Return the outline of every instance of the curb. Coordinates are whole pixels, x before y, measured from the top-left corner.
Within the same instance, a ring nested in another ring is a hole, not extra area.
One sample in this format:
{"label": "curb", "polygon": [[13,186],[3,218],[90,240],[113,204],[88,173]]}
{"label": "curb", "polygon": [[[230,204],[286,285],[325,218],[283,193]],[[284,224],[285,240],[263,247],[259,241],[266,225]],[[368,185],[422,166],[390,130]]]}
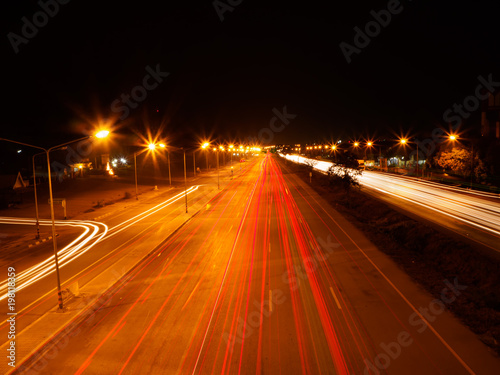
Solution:
{"label": "curb", "polygon": [[[39,240],[34,243],[29,244],[28,247],[29,248],[40,244],[50,240],[52,239],[52,236],[49,236],[45,238]],[[58,235],[60,234],[56,233],[56,237],[60,236]]]}

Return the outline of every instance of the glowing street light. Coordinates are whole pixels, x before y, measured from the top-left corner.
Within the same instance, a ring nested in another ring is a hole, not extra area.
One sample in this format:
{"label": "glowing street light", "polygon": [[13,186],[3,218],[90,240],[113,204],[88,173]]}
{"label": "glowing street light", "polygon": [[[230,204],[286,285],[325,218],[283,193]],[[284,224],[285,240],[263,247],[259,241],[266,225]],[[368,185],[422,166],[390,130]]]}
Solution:
{"label": "glowing street light", "polygon": [[105,138],[109,135],[110,132],[107,130],[100,130],[102,131],[98,131],[95,135],[95,137],[100,139]]}
{"label": "glowing street light", "polygon": [[[208,151],[209,146],[210,146],[209,142],[205,142],[201,145],[201,149],[207,151]],[[206,167],[207,171],[209,170],[208,163],[208,152],[205,152],[206,160]]]}
{"label": "glowing street light", "polygon": [[[137,151],[133,153],[134,159],[134,164],[135,186],[135,190],[136,200],[138,200],[138,192],[137,171],[137,155],[141,154],[142,153],[148,149],[151,151],[155,151],[157,146],[161,148],[167,148],[165,144],[163,143],[156,144],[154,143],[149,143],[146,148],[141,151]],[[169,173],[169,180],[171,186],[171,184],[170,162],[168,148],[167,150],[168,163]]]}

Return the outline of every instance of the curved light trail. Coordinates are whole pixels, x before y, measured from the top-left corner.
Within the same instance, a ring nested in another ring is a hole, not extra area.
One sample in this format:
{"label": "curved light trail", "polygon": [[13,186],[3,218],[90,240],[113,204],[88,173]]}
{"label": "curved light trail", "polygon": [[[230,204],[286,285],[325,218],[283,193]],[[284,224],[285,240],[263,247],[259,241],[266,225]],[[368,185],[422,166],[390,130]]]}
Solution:
{"label": "curved light trail", "polygon": [[[92,221],[66,220],[62,221],[58,220],[55,223],[57,227],[66,226],[84,229],[82,233],[70,243],[60,250],[58,252],[59,267],[62,268],[88,251],[106,235],[108,228],[105,224]],[[16,275],[16,290],[19,291],[25,288],[55,271],[55,267],[54,254],[46,259],[32,266]],[[30,225],[34,225],[35,219],[0,217],[0,224]],[[52,224],[50,220],[39,220],[40,225],[49,226]],[[7,290],[7,282],[3,280],[0,284],[0,290]],[[0,300],[7,298],[7,293],[0,296]]]}
{"label": "curved light trail", "polygon": [[[184,198],[185,194],[189,195],[199,189],[200,185],[196,185],[191,187],[184,192],[180,193],[141,213],[111,228],[103,223],[94,221],[66,220],[55,220],[56,226],[65,226],[78,228],[82,228],[83,232],[70,243],[58,251],[58,256],[59,268],[64,267],[84,254],[95,246],[100,241],[110,238],[151,215],[163,209]],[[16,290],[19,291],[55,272],[55,266],[54,255],[53,255],[21,272],[16,275]],[[0,224],[27,225],[34,225],[36,220],[24,218],[0,217]],[[0,290],[7,291],[7,281],[5,280],[0,283]],[[39,220],[40,225],[50,226],[52,222],[49,220]],[[5,292],[0,296],[0,300],[7,298],[7,293]]]}

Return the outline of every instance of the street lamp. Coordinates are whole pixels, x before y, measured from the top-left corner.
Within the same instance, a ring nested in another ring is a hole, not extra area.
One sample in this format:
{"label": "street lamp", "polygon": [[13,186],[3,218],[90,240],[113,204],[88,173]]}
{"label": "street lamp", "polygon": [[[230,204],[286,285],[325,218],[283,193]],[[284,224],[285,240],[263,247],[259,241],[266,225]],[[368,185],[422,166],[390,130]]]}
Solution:
{"label": "street lamp", "polygon": [[105,138],[109,135],[109,131],[107,130],[100,130],[102,131],[98,131],[95,135],[95,137],[96,137],[100,139]]}
{"label": "street lamp", "polygon": [[[136,200],[138,200],[138,189],[137,164],[137,156],[142,153],[149,149],[151,151],[155,151],[157,146],[161,148],[166,148],[166,145],[162,143],[157,144],[151,143],[149,143],[146,148],[140,151],[135,151],[133,155],[134,157],[134,165],[135,187],[135,192]],[[169,174],[169,180],[171,186],[170,162],[168,149],[167,149],[168,164]]]}
{"label": "street lamp", "polygon": [[61,287],[59,267],[57,249],[57,244],[55,226],[53,196],[51,175],[51,171],[50,158],[49,156],[50,152],[58,148],[77,142],[81,141],[86,140],[93,137],[101,138],[105,138],[109,133],[109,131],[102,130],[94,135],[87,136],[52,147],[48,149],[24,143],[3,138],[0,138],[1,140],[26,146],[42,150],[46,153],[48,170],[49,190],[49,196],[51,217],[52,227],[52,236],[54,256],[57,281],[58,296],[58,300],[59,310],[62,311],[64,310]]}
{"label": "street lamp", "polygon": [[220,186],[219,173],[219,160],[218,149],[214,147],[213,150],[215,153],[216,151],[216,160],[217,176],[218,186],[218,190],[220,190]]}
{"label": "street lamp", "polygon": [[223,153],[222,156],[223,154],[223,165],[225,165],[225,150],[223,146],[219,146],[220,151],[224,152]]}
{"label": "street lamp", "polygon": [[[418,179],[419,171],[419,162],[418,149],[418,145],[417,143],[416,150],[416,175]],[[409,142],[406,138],[401,138],[399,142],[402,146],[406,146]]]}
{"label": "street lamp", "polygon": [[337,162],[337,154],[336,150],[337,152],[337,147],[336,145],[332,145],[331,148],[334,153],[335,158],[335,162]]}
{"label": "street lamp", "polygon": [[367,152],[368,148],[372,149],[370,148],[373,146],[373,142],[372,141],[368,141],[366,142],[365,153],[365,160],[367,157]]}
{"label": "street lamp", "polygon": [[208,152],[207,152],[210,145],[208,142],[204,142],[201,147],[204,151],[205,149],[206,163],[206,167],[207,171],[209,170],[208,163]]}

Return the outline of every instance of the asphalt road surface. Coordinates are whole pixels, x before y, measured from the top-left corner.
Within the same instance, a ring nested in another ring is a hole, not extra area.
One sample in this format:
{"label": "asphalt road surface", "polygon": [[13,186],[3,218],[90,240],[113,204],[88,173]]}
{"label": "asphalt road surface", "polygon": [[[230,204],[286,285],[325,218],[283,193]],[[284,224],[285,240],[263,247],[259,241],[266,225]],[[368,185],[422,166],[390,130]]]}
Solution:
{"label": "asphalt road surface", "polygon": [[32,372],[48,374],[314,374],[497,374],[500,363],[479,340],[448,313],[446,308],[466,286],[458,280],[443,280],[441,300],[434,300],[417,286],[363,236],[305,184],[290,173],[270,154],[252,162],[248,171],[235,179],[190,221],[158,246],[150,241],[137,242],[134,246],[151,247],[149,255],[119,284],[110,289],[92,314],[88,314],[63,341],[54,356],[48,347],[46,356],[27,364]]}

